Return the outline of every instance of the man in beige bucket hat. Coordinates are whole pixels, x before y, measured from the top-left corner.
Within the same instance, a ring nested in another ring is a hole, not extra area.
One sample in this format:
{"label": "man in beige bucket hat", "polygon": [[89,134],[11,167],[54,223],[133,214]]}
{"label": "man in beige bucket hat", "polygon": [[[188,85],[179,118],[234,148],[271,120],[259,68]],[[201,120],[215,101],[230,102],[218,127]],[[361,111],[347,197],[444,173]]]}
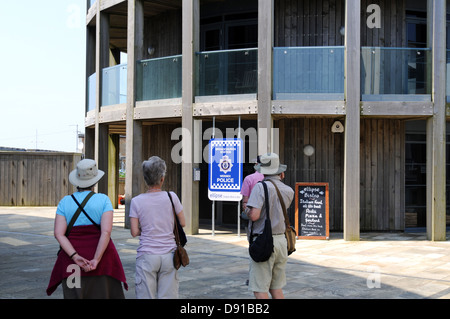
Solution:
{"label": "man in beige bucket hat", "polygon": [[[287,209],[291,205],[294,195],[293,189],[282,182],[284,178],[287,166],[280,163],[278,155],[274,153],[270,153],[259,156],[258,164],[254,165],[256,170],[264,175],[264,182],[266,183],[268,190],[270,218],[271,222],[274,248],[271,256],[268,261],[260,262],[255,262],[250,257],[249,290],[252,290],[257,299],[269,298],[269,291],[273,299],[278,299],[285,298],[282,289],[286,283],[286,279],[285,270],[288,256],[287,251],[287,243],[285,235],[285,229],[286,229],[282,207],[275,186],[276,184]],[[264,189],[262,183],[258,183],[254,186],[246,206],[251,209],[248,214],[250,220],[248,230],[252,232],[254,238],[263,232],[267,211],[265,204],[265,200]],[[250,242],[254,239],[249,237]]]}

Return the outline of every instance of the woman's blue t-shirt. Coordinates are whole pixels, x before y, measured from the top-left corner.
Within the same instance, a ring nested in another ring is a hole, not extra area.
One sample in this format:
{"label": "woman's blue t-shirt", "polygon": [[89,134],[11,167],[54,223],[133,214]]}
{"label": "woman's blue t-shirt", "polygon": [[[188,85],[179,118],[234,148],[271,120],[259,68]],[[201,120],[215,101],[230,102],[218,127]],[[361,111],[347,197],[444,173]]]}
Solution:
{"label": "woman's blue t-shirt", "polygon": [[[100,225],[103,213],[109,211],[114,211],[109,197],[104,194],[96,193],[89,199],[84,208],[87,213],[96,224]],[[69,224],[73,216],[79,207],[70,195],[66,195],[58,204],[56,214],[64,216],[66,218],[67,224]],[[92,225],[92,222],[81,212],[74,225],[77,226]],[[75,192],[74,195],[77,201],[81,204],[82,202],[89,193],[89,191],[85,191],[81,192]]]}

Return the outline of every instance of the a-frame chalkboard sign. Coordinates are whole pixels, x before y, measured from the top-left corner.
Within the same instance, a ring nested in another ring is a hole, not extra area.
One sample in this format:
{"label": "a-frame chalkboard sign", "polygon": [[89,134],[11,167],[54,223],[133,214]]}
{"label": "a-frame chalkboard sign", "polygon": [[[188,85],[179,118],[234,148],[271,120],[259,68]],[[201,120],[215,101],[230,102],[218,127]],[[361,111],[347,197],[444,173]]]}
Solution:
{"label": "a-frame chalkboard sign", "polygon": [[329,183],[296,183],[295,190],[295,226],[299,239],[329,239]]}

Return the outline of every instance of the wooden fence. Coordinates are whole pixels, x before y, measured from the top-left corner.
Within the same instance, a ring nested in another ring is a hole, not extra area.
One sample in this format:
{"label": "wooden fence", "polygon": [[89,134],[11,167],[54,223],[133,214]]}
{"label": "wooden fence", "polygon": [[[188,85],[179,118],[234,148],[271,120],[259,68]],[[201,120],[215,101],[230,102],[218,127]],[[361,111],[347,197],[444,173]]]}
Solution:
{"label": "wooden fence", "polygon": [[70,172],[74,169],[81,158],[81,154],[73,153],[47,152],[7,151],[0,151],[0,206],[56,206],[62,197],[72,193],[75,189],[69,182],[68,177]]}

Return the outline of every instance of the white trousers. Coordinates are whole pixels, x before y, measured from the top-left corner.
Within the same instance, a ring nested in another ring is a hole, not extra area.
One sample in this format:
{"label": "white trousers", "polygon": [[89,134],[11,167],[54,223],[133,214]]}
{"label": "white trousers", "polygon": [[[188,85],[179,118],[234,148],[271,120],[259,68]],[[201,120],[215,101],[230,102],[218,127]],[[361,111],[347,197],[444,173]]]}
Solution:
{"label": "white trousers", "polygon": [[173,252],[162,255],[157,255],[143,254],[136,259],[135,290],[137,299],[174,299],[178,298],[179,283],[177,271],[173,265]]}

